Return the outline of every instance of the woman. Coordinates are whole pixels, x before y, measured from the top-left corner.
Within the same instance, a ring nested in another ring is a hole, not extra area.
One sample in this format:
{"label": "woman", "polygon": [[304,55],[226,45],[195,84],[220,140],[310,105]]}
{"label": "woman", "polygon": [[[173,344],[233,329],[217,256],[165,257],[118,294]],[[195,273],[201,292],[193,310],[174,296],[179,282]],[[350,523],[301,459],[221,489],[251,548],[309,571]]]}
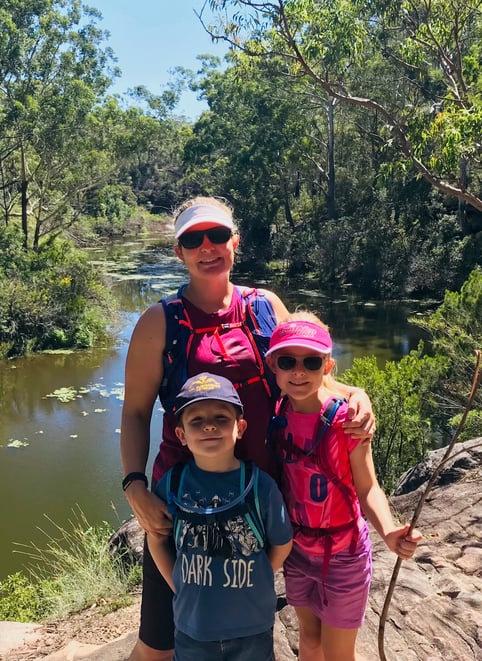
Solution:
{"label": "woman", "polygon": [[[248,423],[248,429],[237,449],[238,458],[254,460],[262,469],[275,474],[276,463],[265,443],[266,432],[277,394],[264,369],[264,356],[272,329],[289,314],[280,299],[270,291],[236,287],[229,279],[239,241],[230,207],[214,198],[198,197],[186,202],[175,215],[175,253],[188,269],[189,281],[176,296],[151,306],[142,314],[133,332],[126,361],[125,396],[122,415],[121,452],[124,474],[123,487],[130,505],[142,528],[153,535],[170,534],[171,525],[158,498],[149,490],[145,471],[150,445],[150,421],[155,400],[159,396],[164,407],[162,442],[153,468],[153,485],[175,462],[188,460],[191,456],[180,444],[175,434],[175,418],[170,406],[183,379],[205,370],[229,378],[238,389]],[[130,657],[131,661],[171,661],[175,630],[172,621],[172,594],[145,548],[143,570],[143,592],[139,638]],[[374,420],[369,400],[365,393],[334,382],[340,395],[349,398],[348,427],[350,434],[370,439],[374,431]]]}

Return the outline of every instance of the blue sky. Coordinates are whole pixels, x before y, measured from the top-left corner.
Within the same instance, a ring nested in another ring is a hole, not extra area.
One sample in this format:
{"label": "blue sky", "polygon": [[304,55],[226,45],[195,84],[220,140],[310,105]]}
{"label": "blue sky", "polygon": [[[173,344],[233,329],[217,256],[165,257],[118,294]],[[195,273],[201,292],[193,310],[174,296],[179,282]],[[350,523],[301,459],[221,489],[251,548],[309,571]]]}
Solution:
{"label": "blue sky", "polygon": [[[87,0],[87,4],[100,10],[103,16],[100,27],[111,32],[107,43],[113,50],[118,60],[117,64],[122,71],[122,77],[117,80],[110,91],[122,93],[137,85],[143,85],[154,93],[161,93],[161,87],[170,80],[169,70],[179,66],[196,70],[199,64],[196,56],[200,54],[213,54],[222,58],[227,49],[223,44],[213,44],[210,37],[204,30],[194,11],[199,13],[204,0]],[[190,119],[195,119],[206,106],[197,100],[194,94],[186,92],[176,110],[176,114],[181,114]]]}

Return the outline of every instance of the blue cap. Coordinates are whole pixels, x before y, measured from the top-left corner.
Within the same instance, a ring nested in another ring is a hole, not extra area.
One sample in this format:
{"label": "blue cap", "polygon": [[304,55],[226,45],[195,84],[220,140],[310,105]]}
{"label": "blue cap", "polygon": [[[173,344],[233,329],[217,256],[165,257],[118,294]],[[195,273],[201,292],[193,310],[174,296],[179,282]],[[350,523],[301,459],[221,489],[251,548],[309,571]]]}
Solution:
{"label": "blue cap", "polygon": [[185,383],[176,397],[174,411],[177,416],[189,405],[199,401],[212,400],[217,400],[231,403],[240,409],[243,414],[243,406],[236,390],[230,380],[226,378],[206,372],[190,377]]}

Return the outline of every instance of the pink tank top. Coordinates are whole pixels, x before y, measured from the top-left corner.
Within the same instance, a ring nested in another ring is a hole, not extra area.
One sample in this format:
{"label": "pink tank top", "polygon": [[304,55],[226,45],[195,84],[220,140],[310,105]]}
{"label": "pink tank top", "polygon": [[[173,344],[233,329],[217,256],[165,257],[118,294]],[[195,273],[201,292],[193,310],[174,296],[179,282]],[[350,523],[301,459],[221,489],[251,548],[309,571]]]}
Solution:
{"label": "pink tank top", "polygon": [[[184,298],[182,298],[193,327],[210,329],[206,333],[194,334],[188,358],[188,378],[204,370],[228,378],[234,383],[243,383],[259,374],[253,347],[243,327],[222,329],[216,328],[224,324],[229,324],[243,321],[243,306],[238,292],[234,289],[232,300],[228,309],[217,313],[205,313]],[[276,471],[276,464],[266,445],[266,433],[274,404],[261,380],[239,388],[238,393],[244,407],[244,416],[248,424],[242,439],[237,441],[235,453],[238,458],[255,462],[259,468],[274,475]],[[158,481],[171,466],[180,461],[185,462],[192,458],[190,451],[181,445],[175,434],[175,415],[164,413],[163,422],[162,440],[159,451],[154,463],[153,474],[154,481]]]}
{"label": "pink tank top", "polygon": [[[301,457],[284,450],[281,488],[295,532],[294,541],[302,550],[311,555],[324,555],[326,547],[325,537],[309,533],[307,529],[327,529],[346,526],[351,522],[356,521],[359,529],[362,524],[360,506],[353,483],[349,454],[355,448],[359,441],[345,434],[341,426],[346,414],[347,404],[342,404],[336,414],[331,426],[324,435],[320,444],[312,455]],[[284,437],[289,440],[288,448],[291,444],[307,452],[312,446],[314,441],[313,437],[319,418],[319,413],[307,414],[293,412],[289,403],[285,413],[287,421]],[[335,553],[349,547],[353,534],[353,528],[347,528],[331,535],[332,546],[329,553]],[[334,478],[343,484],[342,488],[335,483]],[[329,403],[324,402],[323,411]],[[321,461],[320,453],[325,453]]]}

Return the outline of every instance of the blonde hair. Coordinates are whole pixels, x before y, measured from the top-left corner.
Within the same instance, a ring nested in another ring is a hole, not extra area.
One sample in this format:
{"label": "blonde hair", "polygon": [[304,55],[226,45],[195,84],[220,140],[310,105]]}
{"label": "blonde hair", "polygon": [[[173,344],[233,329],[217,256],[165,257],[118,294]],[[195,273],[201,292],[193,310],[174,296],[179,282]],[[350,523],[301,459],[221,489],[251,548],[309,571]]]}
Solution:
{"label": "blonde hair", "polygon": [[328,325],[321,321],[318,316],[311,312],[307,310],[297,309],[295,312],[291,313],[285,318],[283,319],[282,323],[293,321],[304,321],[313,323],[318,325],[324,329],[329,332],[329,328]]}
{"label": "blonde hair", "polygon": [[201,205],[208,205],[218,207],[220,208],[231,217],[233,217],[233,210],[229,202],[223,198],[204,196],[197,196],[187,200],[173,211],[173,217],[174,221],[178,218],[181,213],[192,206]]}

